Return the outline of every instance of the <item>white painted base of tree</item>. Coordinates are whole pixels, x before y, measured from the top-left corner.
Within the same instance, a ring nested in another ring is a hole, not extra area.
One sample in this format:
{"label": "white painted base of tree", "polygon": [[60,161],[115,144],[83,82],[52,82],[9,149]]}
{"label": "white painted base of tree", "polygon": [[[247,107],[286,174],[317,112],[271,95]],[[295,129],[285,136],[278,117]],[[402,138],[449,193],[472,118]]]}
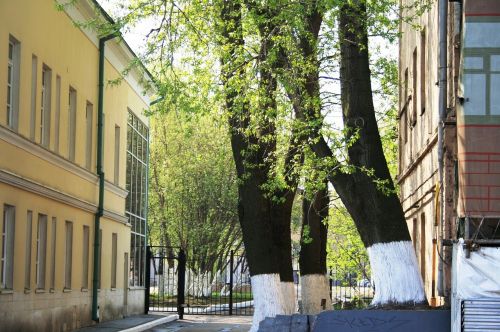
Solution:
{"label": "white painted base of tree", "polygon": [[[330,295],[330,291],[329,282],[327,276],[322,274],[312,274],[310,275],[305,275],[301,276],[301,300],[302,314],[314,315],[318,314],[324,310],[331,310],[332,306]],[[321,304],[323,299],[324,299],[325,308]]]}
{"label": "white painted base of tree", "polygon": [[250,330],[252,332],[258,331],[259,323],[267,317],[274,317],[279,314],[284,314],[284,301],[279,274],[262,274],[260,275],[256,275],[251,277],[252,292],[254,301],[254,312],[252,326]]}
{"label": "white painted base of tree", "polygon": [[287,315],[291,315],[297,312],[296,307],[297,309],[297,302],[294,284],[293,282],[281,282],[281,286],[284,302],[284,313]]}
{"label": "white painted base of tree", "polygon": [[372,305],[380,305],[394,303],[421,303],[425,301],[425,295],[422,280],[413,246],[411,241],[398,241],[386,243],[377,243],[367,248],[371,267],[372,279],[375,287],[375,291]]}

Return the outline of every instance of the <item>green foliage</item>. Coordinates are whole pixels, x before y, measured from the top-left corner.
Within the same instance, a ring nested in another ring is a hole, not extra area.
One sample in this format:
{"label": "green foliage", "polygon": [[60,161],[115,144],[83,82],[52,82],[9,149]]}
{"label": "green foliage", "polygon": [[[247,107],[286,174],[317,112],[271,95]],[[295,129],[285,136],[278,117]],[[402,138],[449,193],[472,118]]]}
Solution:
{"label": "green foliage", "polygon": [[208,115],[191,115],[168,113],[154,115],[151,119],[151,134],[152,140],[150,150],[150,206],[149,215],[151,244],[179,246],[186,251],[193,268],[199,268],[203,271],[211,271],[220,266],[231,249],[237,249],[241,244],[241,234],[238,222],[236,177],[229,144],[226,125]]}
{"label": "green foliage", "polygon": [[355,225],[351,217],[343,206],[336,206],[330,210],[330,214],[328,220],[328,229],[329,233],[328,237],[327,256],[327,264],[330,269],[335,271],[337,275],[346,277],[350,274],[356,274],[359,279],[370,279],[370,276],[367,252],[360,238]]}

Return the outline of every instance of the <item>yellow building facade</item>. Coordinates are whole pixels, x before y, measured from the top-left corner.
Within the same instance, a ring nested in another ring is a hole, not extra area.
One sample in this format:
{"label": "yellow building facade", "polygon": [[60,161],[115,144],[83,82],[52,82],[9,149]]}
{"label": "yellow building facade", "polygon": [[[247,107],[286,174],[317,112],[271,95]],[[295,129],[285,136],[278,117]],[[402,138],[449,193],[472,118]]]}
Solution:
{"label": "yellow building facade", "polygon": [[98,238],[102,246],[100,262],[93,260],[96,218],[99,213],[100,184],[97,163],[99,150],[98,125],[99,103],[99,37],[96,32],[75,26],[74,21],[111,20],[93,0],[81,0],[58,11],[53,0],[0,1],[0,127],[0,285],[0,331],[67,331],[92,324],[93,272],[100,267],[96,313],[101,321],[144,312],[144,248],[146,243],[147,165],[148,121],[143,114],[148,107],[150,95],[141,83],[150,79],[142,70],[132,69],[118,85],[107,84],[108,80],[117,78],[135,57],[126,43],[115,37],[105,42],[103,105],[103,207]]}

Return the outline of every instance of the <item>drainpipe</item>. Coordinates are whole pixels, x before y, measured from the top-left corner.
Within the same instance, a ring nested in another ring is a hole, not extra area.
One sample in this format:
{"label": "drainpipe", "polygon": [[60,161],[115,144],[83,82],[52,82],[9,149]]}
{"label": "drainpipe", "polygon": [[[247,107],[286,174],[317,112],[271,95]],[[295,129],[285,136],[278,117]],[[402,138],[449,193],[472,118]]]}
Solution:
{"label": "drainpipe", "polygon": [[[448,13],[448,0],[439,0],[438,6],[439,14],[439,65],[438,63],[439,71],[439,110],[438,133],[438,153],[439,181],[440,189],[439,193],[440,197],[439,200],[440,204],[439,213],[439,231],[440,243],[439,245],[441,254],[443,254],[444,222],[444,187],[443,183],[444,175],[444,127],[446,118],[447,100],[447,35]],[[443,258],[439,259],[438,274],[438,296],[444,296],[445,290],[445,278],[444,273]]]}
{"label": "drainpipe", "polygon": [[94,241],[93,264],[92,306],[92,320],[99,322],[98,289],[100,282],[100,272],[99,265],[101,245],[100,242],[100,219],[103,215],[104,189],[104,183],[103,156],[103,145],[104,141],[103,132],[103,111],[104,77],[104,60],[105,42],[118,36],[116,32],[99,39],[99,62],[98,85],[98,103],[97,126],[97,174],[99,178],[99,185],[98,208],[95,214],[94,227]]}

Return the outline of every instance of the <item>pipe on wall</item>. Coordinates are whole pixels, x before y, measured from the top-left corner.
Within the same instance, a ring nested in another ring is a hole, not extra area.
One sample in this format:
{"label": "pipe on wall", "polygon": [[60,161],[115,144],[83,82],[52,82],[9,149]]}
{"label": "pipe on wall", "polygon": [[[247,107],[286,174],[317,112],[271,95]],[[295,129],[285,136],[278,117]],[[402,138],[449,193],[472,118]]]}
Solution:
{"label": "pipe on wall", "polygon": [[[444,188],[443,184],[444,174],[444,129],[447,110],[447,60],[448,54],[447,49],[448,45],[447,41],[448,23],[448,0],[439,0],[438,7],[439,48],[439,62],[438,66],[439,84],[439,110],[438,133],[438,158],[439,180],[440,189],[439,194],[439,201],[440,205],[439,212],[439,223],[440,251],[443,252],[444,224]],[[443,259],[440,258],[438,268],[438,283],[437,287],[439,296],[444,296],[444,289],[445,287]]]}
{"label": "pipe on wall", "polygon": [[105,49],[105,42],[118,36],[118,33],[113,33],[99,39],[99,57],[98,90],[98,103],[97,126],[97,163],[96,171],[99,178],[98,205],[94,221],[94,240],[93,263],[92,305],[92,320],[99,322],[98,290],[100,283],[100,263],[99,265],[101,247],[100,238],[100,219],[103,215],[104,205],[104,182],[105,176],[103,168],[103,146],[104,142],[103,129],[103,110],[104,88],[104,63],[105,59],[104,55]]}

